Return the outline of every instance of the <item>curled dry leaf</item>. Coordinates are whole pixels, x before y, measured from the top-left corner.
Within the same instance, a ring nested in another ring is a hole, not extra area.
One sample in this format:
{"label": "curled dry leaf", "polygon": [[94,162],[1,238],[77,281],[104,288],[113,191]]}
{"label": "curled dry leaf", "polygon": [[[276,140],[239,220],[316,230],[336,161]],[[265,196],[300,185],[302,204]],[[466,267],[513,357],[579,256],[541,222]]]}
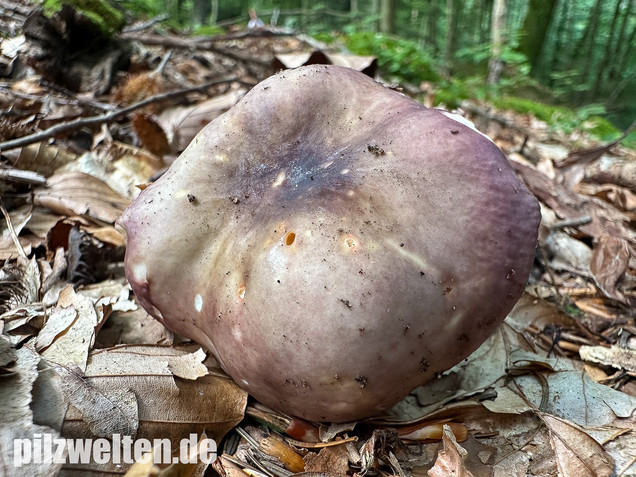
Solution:
{"label": "curled dry leaf", "polygon": [[606,296],[629,306],[630,302],[626,296],[617,288],[629,266],[630,255],[630,250],[629,243],[623,238],[606,235],[600,238],[593,251],[590,267],[596,283]]}
{"label": "curled dry leaf", "polygon": [[552,445],[555,453],[560,476],[567,477],[608,477],[613,475],[614,469],[613,460],[605,451],[602,446],[589,435],[576,425],[554,416],[541,413],[540,417],[550,430]]}
{"label": "curled dry leaf", "polygon": [[458,444],[450,427],[444,424],[443,441],[443,448],[439,453],[434,466],[428,472],[429,477],[446,477],[450,476],[461,477],[473,477],[473,475],[465,466],[464,462],[467,456],[467,451]]}
{"label": "curled dry leaf", "polygon": [[201,129],[211,121],[228,110],[244,96],[247,90],[243,88],[231,92],[211,98],[192,106],[174,108],[164,111],[156,120],[169,139],[169,141],[175,151],[183,151]]}

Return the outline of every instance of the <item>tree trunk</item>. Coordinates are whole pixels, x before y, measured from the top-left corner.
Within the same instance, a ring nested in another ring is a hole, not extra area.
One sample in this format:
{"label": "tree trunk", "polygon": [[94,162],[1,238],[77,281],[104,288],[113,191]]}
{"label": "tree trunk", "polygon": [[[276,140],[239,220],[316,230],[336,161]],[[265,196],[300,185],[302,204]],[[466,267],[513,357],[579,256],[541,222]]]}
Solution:
{"label": "tree trunk", "polygon": [[[370,12],[369,14],[374,17],[379,14],[380,8],[379,0],[371,0],[369,3]],[[374,31],[378,31],[379,24],[378,20],[373,22],[373,27],[372,27]]]}
{"label": "tree trunk", "polygon": [[[562,7],[559,11],[559,6],[555,13],[558,20],[555,30],[556,30],[554,45],[550,49],[550,57],[546,59],[549,60],[549,72],[558,72],[563,62],[564,52],[570,49],[566,46],[569,45],[568,39],[570,34],[570,14],[571,10],[569,0],[562,1]],[[548,85],[553,86],[554,82],[552,77],[548,77]]]}
{"label": "tree trunk", "polygon": [[220,0],[211,0],[211,4],[210,23],[211,25],[215,25],[218,19],[219,1]]}
{"label": "tree trunk", "polygon": [[483,44],[487,42],[490,30],[491,14],[493,9],[492,4],[492,0],[480,0],[481,6],[480,19],[479,21],[480,25],[480,29],[479,44]]}
{"label": "tree trunk", "polygon": [[623,0],[617,0],[611,24],[610,29],[610,33],[605,45],[603,56],[597,70],[596,77],[591,93],[592,98],[597,96],[601,89],[601,84],[606,76],[612,45],[613,47],[615,33],[617,29],[617,24],[620,14],[620,8]]}
{"label": "tree trunk", "polygon": [[628,45],[625,35],[626,36],[627,25],[632,15],[633,8],[636,2],[628,0],[626,10],[623,16],[619,32],[612,55],[613,61],[610,66],[610,69],[608,73],[608,78],[611,82],[616,77],[619,70],[620,63],[619,59],[622,58],[622,54],[625,45]]}
{"label": "tree trunk", "polygon": [[380,9],[380,32],[390,34],[394,33],[394,15],[393,0],[381,0]]}
{"label": "tree trunk", "polygon": [[581,72],[584,79],[589,76],[594,54],[595,38],[596,40],[602,3],[602,0],[596,0],[595,6],[591,11],[584,35],[581,40],[580,46],[577,50],[576,53],[579,57],[584,58],[584,64]]}
{"label": "tree trunk", "polygon": [[445,44],[444,55],[444,64],[443,69],[445,77],[450,77],[452,69],[453,41],[454,27],[454,0],[447,0],[447,7],[446,18],[447,24]]}
{"label": "tree trunk", "polygon": [[491,55],[489,65],[488,84],[492,86],[498,83],[500,78],[502,67],[501,55],[503,48],[503,42],[505,25],[506,5],[506,0],[494,0],[492,13],[491,26]]}
{"label": "tree trunk", "polygon": [[429,7],[427,13],[427,39],[426,41],[428,45],[431,45],[434,54],[437,55],[440,51],[439,47],[437,31],[438,6],[437,5],[436,0],[429,0]]}
{"label": "tree trunk", "polygon": [[207,24],[210,16],[211,10],[211,4],[209,0],[193,0],[193,21],[194,25],[199,26]]}
{"label": "tree trunk", "polygon": [[518,50],[526,56],[531,66],[531,74],[537,77],[537,69],[549,26],[553,16],[557,2],[556,0],[530,0],[528,10],[521,30],[522,34],[519,45]]}

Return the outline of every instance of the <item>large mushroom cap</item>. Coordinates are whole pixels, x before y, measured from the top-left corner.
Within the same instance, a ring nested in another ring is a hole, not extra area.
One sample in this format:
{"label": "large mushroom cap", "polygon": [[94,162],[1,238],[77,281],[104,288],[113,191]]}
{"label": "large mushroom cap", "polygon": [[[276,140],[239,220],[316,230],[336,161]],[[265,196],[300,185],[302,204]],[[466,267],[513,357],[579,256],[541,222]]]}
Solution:
{"label": "large mushroom cap", "polygon": [[374,415],[396,403],[410,391],[468,356],[492,333],[522,294],[532,263],[540,215],[537,201],[515,176],[502,153],[488,138],[439,110],[429,109],[351,69],[317,65],[283,72],[260,83],[231,110],[206,126],[161,179],[145,190],[120,219],[128,234],[126,273],[142,305],[169,328],[209,347],[236,382],[267,406],[311,420],[347,421]]}

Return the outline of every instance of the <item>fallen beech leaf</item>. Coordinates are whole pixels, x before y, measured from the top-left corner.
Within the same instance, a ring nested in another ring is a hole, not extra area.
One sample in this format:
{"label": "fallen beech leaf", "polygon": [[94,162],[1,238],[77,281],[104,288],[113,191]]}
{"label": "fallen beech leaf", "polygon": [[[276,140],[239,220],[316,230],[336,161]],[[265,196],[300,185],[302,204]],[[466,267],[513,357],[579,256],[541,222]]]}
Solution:
{"label": "fallen beech leaf", "polygon": [[90,175],[79,172],[67,172],[52,176],[48,181],[46,187],[42,187],[35,190],[34,203],[61,214],[87,215],[93,218],[109,223],[114,223],[128,205],[129,201],[113,190],[101,180]]}
{"label": "fallen beech leaf", "polygon": [[48,177],[54,174],[55,170],[77,159],[77,155],[66,151],[55,146],[48,145],[44,142],[27,145],[21,149],[19,158],[16,162],[20,168],[37,172],[42,174]]}
{"label": "fallen beech leaf", "polygon": [[625,296],[622,292],[617,289],[618,284],[625,274],[629,266],[630,255],[630,248],[628,242],[624,239],[607,235],[600,238],[593,251],[590,268],[597,285],[607,297],[614,299],[626,305],[630,305],[630,301]]}
{"label": "fallen beech leaf", "polygon": [[636,372],[636,351],[629,349],[612,346],[608,348],[601,346],[590,346],[582,345],[579,350],[580,357],[584,360],[593,362],[632,372]]}
{"label": "fallen beech leaf", "polygon": [[601,445],[579,427],[557,417],[540,412],[540,417],[549,429],[560,475],[564,477],[608,477],[613,474],[613,460],[605,451]]}
{"label": "fallen beech leaf", "polygon": [[[53,363],[49,363],[61,378],[62,388],[69,402],[77,411],[71,414],[80,414],[73,419],[81,418],[92,436],[111,438],[113,434],[117,434],[134,437],[137,431],[138,421],[138,405],[136,395],[131,391],[124,388],[97,389],[92,383],[83,376],[78,368],[73,369]],[[68,412],[65,419],[69,419]]]}
{"label": "fallen beech leaf", "polygon": [[473,474],[465,467],[464,462],[467,456],[467,451],[458,444],[450,427],[444,424],[444,430],[442,438],[443,444],[443,449],[438,454],[437,459],[434,465],[428,472],[429,477],[446,477],[450,476],[459,477],[473,477]]}

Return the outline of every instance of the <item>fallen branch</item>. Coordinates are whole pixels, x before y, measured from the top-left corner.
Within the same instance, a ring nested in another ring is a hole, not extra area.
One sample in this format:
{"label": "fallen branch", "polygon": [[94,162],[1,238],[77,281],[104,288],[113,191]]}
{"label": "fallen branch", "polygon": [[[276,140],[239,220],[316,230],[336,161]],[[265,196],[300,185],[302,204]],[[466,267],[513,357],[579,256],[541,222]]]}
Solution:
{"label": "fallen branch", "polygon": [[48,129],[30,135],[0,143],[0,152],[42,141],[63,133],[76,130],[83,127],[99,126],[104,123],[116,120],[136,110],[152,104],[168,100],[194,92],[201,91],[217,85],[234,82],[244,83],[235,77],[211,81],[197,86],[167,92],[151,97],[127,107],[109,112],[103,115],[81,118],[68,122],[57,124]]}
{"label": "fallen branch", "polygon": [[121,35],[124,38],[136,41],[146,45],[159,46],[182,49],[193,51],[209,51],[232,59],[238,61],[257,64],[266,67],[270,67],[270,62],[262,59],[241,54],[229,49],[219,47],[214,45],[215,41],[214,38],[184,39],[176,37],[165,37],[154,35],[141,35],[125,33]]}

